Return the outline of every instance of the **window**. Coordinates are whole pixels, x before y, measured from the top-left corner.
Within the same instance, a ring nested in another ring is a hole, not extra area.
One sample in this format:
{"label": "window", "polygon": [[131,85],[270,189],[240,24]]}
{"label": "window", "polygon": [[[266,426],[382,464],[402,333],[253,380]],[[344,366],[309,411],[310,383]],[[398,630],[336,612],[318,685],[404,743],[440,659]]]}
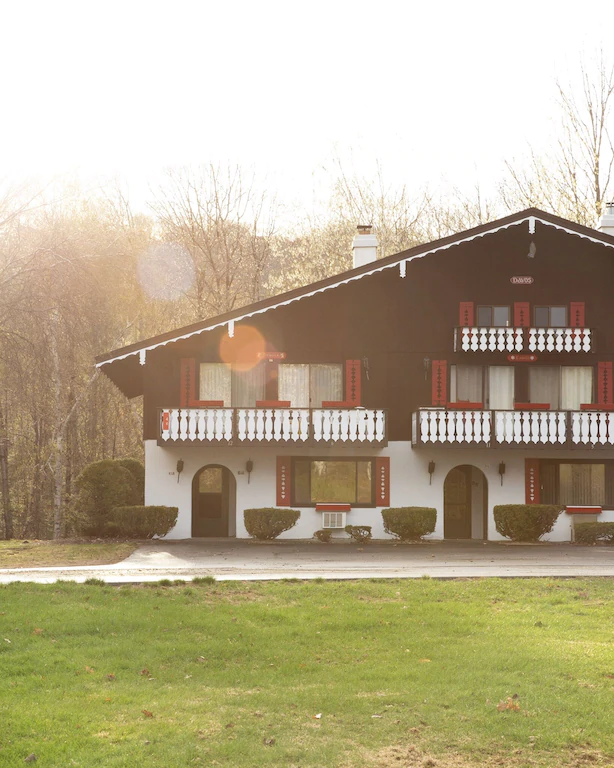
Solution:
{"label": "window", "polygon": [[541,328],[548,327],[567,327],[567,306],[536,306],[534,309],[534,317],[535,327]]}
{"label": "window", "polygon": [[509,306],[478,306],[477,311],[477,325],[480,327],[506,327],[510,326],[510,310]]}
{"label": "window", "polygon": [[580,410],[580,405],[592,402],[593,392],[593,368],[586,366],[541,366],[529,368],[529,400],[533,403],[544,403],[549,404],[552,410]]}
{"label": "window", "polygon": [[259,364],[248,370],[238,370],[225,363],[201,363],[200,371],[199,399],[205,401],[223,401],[225,407],[255,407],[256,401],[265,399],[265,365]]}
{"label": "window", "polygon": [[280,364],[278,378],[278,399],[282,401],[289,401],[293,407],[320,408],[323,401],[343,402],[343,366],[339,364]]}
{"label": "window", "polygon": [[511,410],[514,406],[514,366],[493,366],[487,367],[458,365],[451,366],[450,383],[450,392],[451,402],[483,403],[485,408],[493,410]]}
{"label": "window", "polygon": [[542,460],[540,464],[540,501],[544,503],[559,504],[569,506],[605,506],[614,507],[614,462],[594,462],[590,461],[576,462],[549,460]]}
{"label": "window", "polygon": [[328,459],[324,460],[297,458],[292,461],[293,475],[293,504],[299,506],[312,506],[319,502],[349,503],[355,506],[375,506],[374,469],[374,459]]}

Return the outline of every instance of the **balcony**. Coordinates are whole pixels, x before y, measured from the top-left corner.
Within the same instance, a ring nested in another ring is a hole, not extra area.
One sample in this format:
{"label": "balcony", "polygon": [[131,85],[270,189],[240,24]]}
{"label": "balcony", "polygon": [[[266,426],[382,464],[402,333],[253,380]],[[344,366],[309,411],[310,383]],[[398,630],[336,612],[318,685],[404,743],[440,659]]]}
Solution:
{"label": "balcony", "polygon": [[346,409],[272,408],[186,408],[182,409],[160,409],[158,445],[182,444],[232,446],[273,445],[328,445],[333,444],[362,445],[383,447],[387,445],[386,410],[360,408]]}
{"label": "balcony", "polygon": [[550,352],[555,353],[590,352],[592,348],[592,330],[585,328],[531,328],[517,327],[513,328],[503,327],[456,327],[454,338],[454,352],[494,352],[525,353]]}
{"label": "balcony", "polygon": [[614,446],[614,411],[577,411],[519,410],[515,411],[449,410],[442,408],[424,408],[412,415],[413,436],[412,442],[415,447],[435,445],[457,447],[511,448],[516,447],[590,448],[610,448]]}

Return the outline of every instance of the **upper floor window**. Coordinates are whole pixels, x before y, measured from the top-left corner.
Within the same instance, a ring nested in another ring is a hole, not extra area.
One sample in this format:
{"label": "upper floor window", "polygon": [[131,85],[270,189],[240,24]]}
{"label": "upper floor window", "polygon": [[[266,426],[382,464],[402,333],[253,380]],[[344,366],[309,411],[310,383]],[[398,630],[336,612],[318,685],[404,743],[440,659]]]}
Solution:
{"label": "upper floor window", "polygon": [[477,325],[480,327],[509,327],[511,323],[510,320],[510,306],[487,306],[483,305],[477,307]]}
{"label": "upper floor window", "polygon": [[289,401],[292,407],[321,408],[323,400],[337,402],[343,401],[343,366],[339,364],[280,364],[278,371],[278,400],[283,401]]}
{"label": "upper floor window", "polygon": [[263,364],[258,364],[248,370],[236,369],[225,363],[200,363],[200,374],[199,399],[203,401],[222,401],[225,407],[254,407],[257,400],[265,400],[265,369]]}
{"label": "upper floor window", "polygon": [[543,403],[549,405],[551,410],[580,410],[581,405],[591,403],[593,398],[593,368],[589,366],[538,366],[529,368],[529,399],[531,403]]}
{"label": "upper floor window", "polygon": [[563,328],[568,326],[568,313],[567,306],[534,306],[534,323],[536,328],[553,327],[559,327]]}
{"label": "upper floor window", "polygon": [[452,365],[450,376],[450,390],[451,402],[460,403],[460,402],[483,403],[485,408],[493,410],[510,410],[514,408],[514,366],[488,366]]}

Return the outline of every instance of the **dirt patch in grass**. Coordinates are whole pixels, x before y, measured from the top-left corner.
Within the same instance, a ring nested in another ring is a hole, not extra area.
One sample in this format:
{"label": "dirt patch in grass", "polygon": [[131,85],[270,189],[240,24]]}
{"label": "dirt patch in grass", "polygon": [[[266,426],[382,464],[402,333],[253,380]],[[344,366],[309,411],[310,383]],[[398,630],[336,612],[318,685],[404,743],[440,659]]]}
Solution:
{"label": "dirt patch in grass", "polygon": [[129,556],[138,546],[137,542],[78,541],[18,540],[0,541],[0,568],[26,568],[55,566],[100,565],[117,563]]}
{"label": "dirt patch in grass", "polygon": [[456,752],[450,752],[443,754],[431,754],[414,745],[407,746],[390,746],[365,755],[361,766],[372,768],[530,768],[545,768],[549,766],[559,766],[567,768],[586,768],[590,766],[612,766],[612,758],[606,756],[599,751],[579,749],[570,751],[567,755],[536,752],[532,750],[514,749],[505,753],[482,754],[474,756],[466,756]]}

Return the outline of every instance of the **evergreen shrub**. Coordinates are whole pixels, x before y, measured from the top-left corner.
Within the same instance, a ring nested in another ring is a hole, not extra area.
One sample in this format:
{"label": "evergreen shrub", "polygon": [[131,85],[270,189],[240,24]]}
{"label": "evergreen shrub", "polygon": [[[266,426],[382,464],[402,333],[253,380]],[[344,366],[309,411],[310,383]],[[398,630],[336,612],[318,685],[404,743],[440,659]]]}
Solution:
{"label": "evergreen shrub", "polygon": [[536,542],[546,533],[551,531],[562,510],[561,506],[540,504],[509,504],[494,506],[494,518],[497,532],[513,541],[526,542]]}
{"label": "evergreen shrub", "polygon": [[434,532],[436,524],[437,512],[435,508],[423,507],[401,507],[383,509],[382,514],[385,531],[403,541],[418,541],[424,536]]}
{"label": "evergreen shrub", "polygon": [[271,540],[276,538],[282,533],[292,528],[297,522],[300,516],[300,511],[290,509],[270,508],[256,508],[244,510],[244,521],[247,532],[253,537],[259,540]]}
{"label": "evergreen shrub", "polygon": [[599,541],[603,541],[610,545],[614,545],[614,522],[581,522],[574,525],[574,538],[576,543],[585,544],[595,544]]}
{"label": "evergreen shrub", "polygon": [[116,507],[109,515],[106,532],[113,531],[112,535],[124,538],[148,539],[157,536],[164,536],[174,527],[177,521],[178,513],[178,507],[133,505],[129,506]]}

